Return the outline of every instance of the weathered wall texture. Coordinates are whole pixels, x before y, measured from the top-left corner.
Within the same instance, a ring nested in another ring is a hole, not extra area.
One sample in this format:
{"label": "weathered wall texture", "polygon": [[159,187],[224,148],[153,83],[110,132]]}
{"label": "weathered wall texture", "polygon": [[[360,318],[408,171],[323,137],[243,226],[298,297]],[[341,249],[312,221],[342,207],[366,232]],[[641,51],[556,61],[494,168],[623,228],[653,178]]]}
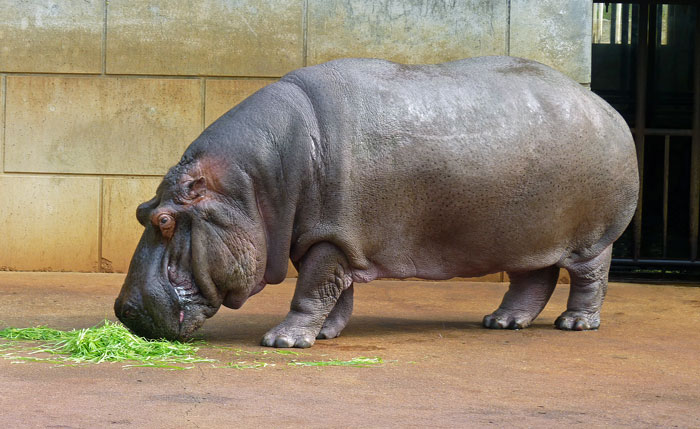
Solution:
{"label": "weathered wall texture", "polygon": [[590,79],[591,2],[586,0],[307,0],[203,0],[194,7],[192,2],[153,0],[0,0],[0,258],[0,270],[125,271],[141,231],[134,215],[137,204],[152,197],[161,177],[202,129],[247,96],[291,70],[341,57],[354,56],[378,57],[408,63],[433,63],[480,55],[514,55],[532,58],[557,68],[585,85]]}

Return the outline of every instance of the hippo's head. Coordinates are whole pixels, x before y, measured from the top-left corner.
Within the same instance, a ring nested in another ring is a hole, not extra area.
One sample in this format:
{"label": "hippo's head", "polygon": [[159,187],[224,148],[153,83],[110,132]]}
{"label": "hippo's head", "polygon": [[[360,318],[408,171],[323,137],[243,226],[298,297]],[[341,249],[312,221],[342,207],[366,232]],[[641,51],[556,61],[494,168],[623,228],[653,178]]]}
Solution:
{"label": "hippo's head", "polygon": [[260,291],[266,285],[264,280],[266,247],[265,233],[250,177],[242,174],[237,178],[227,177],[227,182],[223,183],[220,175],[212,174],[212,163],[183,160],[166,175],[153,199],[140,205],[137,210],[137,218],[145,228],[132,260],[122,289],[115,303],[115,312],[118,318],[135,333],[149,338],[186,339],[223,305],[233,308],[239,308],[248,297]]}

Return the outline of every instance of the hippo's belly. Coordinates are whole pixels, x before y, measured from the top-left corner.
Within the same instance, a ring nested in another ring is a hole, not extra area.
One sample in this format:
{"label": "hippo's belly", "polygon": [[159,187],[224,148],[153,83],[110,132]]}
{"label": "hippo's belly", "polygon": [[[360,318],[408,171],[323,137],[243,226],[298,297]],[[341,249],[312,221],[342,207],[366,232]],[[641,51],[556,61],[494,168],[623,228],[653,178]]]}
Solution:
{"label": "hippo's belly", "polygon": [[[403,143],[385,146],[381,157],[356,157],[350,183],[354,183],[348,210],[355,214],[350,221],[368,265],[353,272],[356,278],[369,280],[380,277],[444,279],[459,276],[476,276],[499,271],[526,271],[554,265],[575,253],[585,253],[594,246],[605,248],[621,234],[628,222],[636,191],[635,161],[633,151],[621,159],[615,145],[626,143],[626,135],[613,126],[592,125],[585,116],[556,127],[557,114],[551,120],[515,129],[519,124],[515,121],[498,129],[467,130],[461,135],[426,136],[403,135]],[[592,130],[601,129],[600,134],[573,132],[566,125]]]}

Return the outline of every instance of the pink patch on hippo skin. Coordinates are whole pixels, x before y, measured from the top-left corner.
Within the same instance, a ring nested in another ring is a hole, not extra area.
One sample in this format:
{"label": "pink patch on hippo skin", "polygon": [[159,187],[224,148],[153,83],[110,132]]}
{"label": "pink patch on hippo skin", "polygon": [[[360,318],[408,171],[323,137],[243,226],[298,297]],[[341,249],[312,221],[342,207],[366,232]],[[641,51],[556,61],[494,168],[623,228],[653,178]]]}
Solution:
{"label": "pink patch on hippo skin", "polygon": [[182,323],[183,323],[184,319],[184,311],[180,311],[179,318],[179,322]]}
{"label": "pink patch on hippo skin", "polygon": [[204,177],[206,181],[206,187],[214,192],[221,193],[224,187],[221,183],[221,178],[225,176],[229,167],[222,158],[208,156],[204,156],[199,158],[193,166],[189,170],[187,175],[183,176],[182,181],[195,180]]}

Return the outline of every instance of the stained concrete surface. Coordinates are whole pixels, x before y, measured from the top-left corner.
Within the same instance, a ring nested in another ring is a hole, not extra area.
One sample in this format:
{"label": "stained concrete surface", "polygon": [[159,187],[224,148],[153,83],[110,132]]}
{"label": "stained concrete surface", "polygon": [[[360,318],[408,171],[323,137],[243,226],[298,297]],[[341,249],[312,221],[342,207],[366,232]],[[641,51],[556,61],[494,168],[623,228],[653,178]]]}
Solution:
{"label": "stained concrete surface", "polygon": [[[46,176],[10,175],[0,174],[0,199],[3,203],[0,212],[0,269],[56,271],[66,270],[85,271],[94,271],[98,269],[99,242],[100,190],[100,178],[81,176]],[[50,249],[61,249],[54,252]]]}
{"label": "stained concrete surface", "polygon": [[[497,307],[507,286],[499,283],[379,281],[356,287],[354,316],[340,338],[320,342],[300,356],[250,355],[276,365],[244,371],[199,363],[193,370],[175,371],[151,368],[124,369],[117,363],[73,367],[39,363],[16,363],[0,358],[0,427],[55,427],[70,428],[127,427],[540,427],[700,427],[700,288],[611,283],[603,312],[603,328],[589,332],[564,332],[553,329],[553,321],[564,308],[569,286],[561,284],[533,327],[520,331],[494,331],[480,328],[481,317]],[[124,275],[96,274],[0,273],[0,328],[45,325],[61,329],[89,327],[113,316],[112,305]],[[265,350],[257,345],[264,332],[283,318],[294,290],[291,279],[280,285],[270,285],[238,311],[223,309],[205,324],[199,335],[211,345],[201,351],[226,363],[252,359],[215,346],[225,346],[252,352]],[[302,368],[288,366],[291,359],[311,361],[360,357],[380,357],[386,362],[379,367],[359,368],[340,367]]]}
{"label": "stained concrete surface", "polygon": [[251,76],[280,76],[303,65],[304,38],[303,33],[303,2],[296,0],[279,0],[272,2],[263,2],[255,0],[205,0],[194,3],[163,0],[133,1],[110,0],[106,18],[106,62],[107,74]]}
{"label": "stained concrete surface", "polygon": [[458,1],[429,0],[418,2],[409,2],[401,0],[389,0],[378,2],[351,0],[309,0],[308,5],[307,60],[309,65],[345,57],[360,57],[381,58],[404,63],[437,63],[475,56],[507,54],[507,38],[509,22],[507,1],[480,0]]}
{"label": "stained concrete surface", "polygon": [[0,0],[0,37],[2,41],[0,48],[0,70],[6,72],[101,73],[101,53],[105,2],[101,0],[36,0],[30,1]]}
{"label": "stained concrete surface", "polygon": [[163,175],[179,160],[183,151],[202,131],[202,83],[195,79],[149,79],[126,77],[103,78],[99,76],[71,77],[46,75],[7,76],[5,147],[4,173],[34,173],[118,175]]}

